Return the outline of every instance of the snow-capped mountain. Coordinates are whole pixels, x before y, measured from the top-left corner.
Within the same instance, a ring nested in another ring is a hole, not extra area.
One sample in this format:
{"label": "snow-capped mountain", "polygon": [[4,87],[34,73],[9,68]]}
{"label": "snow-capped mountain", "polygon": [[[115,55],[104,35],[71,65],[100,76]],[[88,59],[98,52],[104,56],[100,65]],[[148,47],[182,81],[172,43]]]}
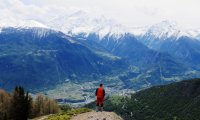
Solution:
{"label": "snow-capped mountain", "polygon": [[34,20],[21,20],[7,19],[1,19],[0,22],[0,27],[3,28],[8,27],[21,28],[25,28],[36,27],[45,28],[49,28],[47,26],[38,21]]}
{"label": "snow-capped mountain", "polygon": [[38,21],[34,20],[17,20],[9,19],[5,20],[3,19],[1,20],[0,21],[0,32],[9,32],[7,31],[12,32],[21,31],[23,33],[31,32],[32,33],[32,37],[41,38],[53,33],[57,33],[60,31],[56,31],[51,29],[46,25],[45,25],[42,23]]}
{"label": "snow-capped mountain", "polygon": [[169,41],[170,42],[175,42],[183,39],[179,39],[184,37],[189,39],[192,40],[196,40],[198,39],[198,35],[200,35],[200,30],[184,30],[179,27],[176,22],[164,21],[163,21],[159,23],[151,26],[148,28],[147,28],[146,32],[144,32],[137,37],[139,41],[146,45],[150,48],[158,50],[162,47],[163,44]]}
{"label": "snow-capped mountain", "polygon": [[86,38],[89,34],[93,33],[97,34],[101,38],[102,38],[109,34],[110,35],[114,35],[117,37],[119,37],[125,33],[128,32],[126,28],[122,25],[111,19],[108,19],[103,16],[96,16],[84,11],[79,10],[71,14],[64,16],[59,16],[54,19],[51,20],[47,23],[51,28],[62,31],[63,32],[70,35],[77,35],[81,34],[85,36]]}
{"label": "snow-capped mountain", "polygon": [[[21,32],[21,34],[25,34],[29,33],[30,36],[37,39],[40,39],[47,36],[51,34],[59,34],[63,36],[63,38],[67,36],[66,35],[58,31],[50,30],[52,29],[38,27],[34,26],[35,27],[31,27],[23,26],[25,27],[20,26],[17,26],[13,27],[4,27],[0,28],[0,33],[4,34],[5,32],[5,34],[10,33]],[[74,41],[69,41],[72,42]]]}
{"label": "snow-capped mountain", "polygon": [[147,31],[149,27],[147,26],[145,27],[133,27],[129,28],[129,32],[137,37],[138,36],[143,36]]}
{"label": "snow-capped mountain", "polygon": [[57,16],[45,23],[41,23],[40,21],[35,20],[3,19],[0,20],[0,27],[19,27],[23,28],[34,27],[48,28],[63,32],[66,34],[74,36],[79,35],[86,37],[87,37],[91,34],[97,34],[101,41],[106,35],[114,37],[118,39],[124,35],[125,33],[129,33],[134,35],[137,37],[145,36],[149,37],[153,37],[158,40],[165,40],[169,38],[174,38],[174,40],[176,40],[182,36],[186,36],[200,39],[200,29],[196,30],[181,30],[180,28],[175,22],[163,21],[157,24],[151,26],[139,27],[127,27],[119,23],[112,19],[107,18],[102,15],[95,15],[86,11],[80,10],[76,10],[76,11],[68,13],[64,15],[59,15]]}
{"label": "snow-capped mountain", "polygon": [[180,37],[188,37],[193,39],[200,39],[200,29],[181,29],[181,28],[177,23],[172,21],[168,21],[166,20],[148,27],[143,27],[131,29],[129,31],[136,36],[145,37],[149,39],[150,41],[151,39],[158,40],[179,40]]}
{"label": "snow-capped mountain", "polygon": [[183,33],[175,22],[163,21],[159,23],[151,26],[147,31],[144,36],[156,39],[157,40],[166,40],[170,38],[171,39],[175,39],[175,40],[181,36],[185,34]]}
{"label": "snow-capped mountain", "polygon": [[144,35],[139,38],[139,42],[140,41],[147,46],[152,49],[157,50],[155,51],[165,52],[174,56],[177,58],[184,60],[192,64],[200,64],[200,41],[195,37],[198,35],[198,31],[193,31],[183,30],[178,27],[178,25],[173,22],[163,21],[163,22],[156,24],[150,27]]}
{"label": "snow-capped mountain", "polygon": [[191,29],[193,30],[188,30],[187,33],[188,35],[199,40],[200,40],[200,29]]}

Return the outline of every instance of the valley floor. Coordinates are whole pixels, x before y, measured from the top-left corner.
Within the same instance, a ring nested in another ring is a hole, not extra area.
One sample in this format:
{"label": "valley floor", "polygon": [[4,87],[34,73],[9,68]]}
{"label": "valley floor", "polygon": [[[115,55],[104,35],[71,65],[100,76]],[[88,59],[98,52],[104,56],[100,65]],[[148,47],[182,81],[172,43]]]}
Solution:
{"label": "valley floor", "polygon": [[72,118],[71,120],[124,120],[122,118],[117,115],[113,112],[100,112],[90,111],[92,112],[88,112],[86,113],[80,114]]}

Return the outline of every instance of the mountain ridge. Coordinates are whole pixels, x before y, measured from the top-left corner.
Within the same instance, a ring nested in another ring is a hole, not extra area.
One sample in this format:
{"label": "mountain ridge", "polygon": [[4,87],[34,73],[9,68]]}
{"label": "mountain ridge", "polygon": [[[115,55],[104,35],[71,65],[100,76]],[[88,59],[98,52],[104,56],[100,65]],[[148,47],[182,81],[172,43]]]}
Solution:
{"label": "mountain ridge", "polygon": [[[199,29],[182,29],[177,23],[173,21],[167,20],[162,21],[156,24],[151,25],[147,26],[138,26],[132,27],[126,26],[114,19],[108,18],[102,15],[95,15],[90,12],[82,10],[75,10],[75,11],[67,13],[64,15],[60,16],[58,15],[44,23],[41,21],[36,20],[32,19],[27,19],[23,20],[17,19],[18,20],[10,19],[4,19],[0,20],[0,26],[3,27],[15,27],[13,26],[20,27],[39,27],[50,28],[59,31],[61,31],[66,34],[71,35],[75,35],[84,34],[85,38],[88,34],[92,33],[96,33],[102,38],[107,35],[122,35],[126,33],[128,33],[132,34],[136,36],[142,36],[149,30],[153,29],[153,28],[158,30],[154,33],[157,37],[161,37],[163,33],[163,35],[167,35],[168,37],[174,34],[175,36],[179,38],[181,36],[186,36],[194,38],[198,38],[200,32]],[[175,35],[178,34],[178,36]]]}

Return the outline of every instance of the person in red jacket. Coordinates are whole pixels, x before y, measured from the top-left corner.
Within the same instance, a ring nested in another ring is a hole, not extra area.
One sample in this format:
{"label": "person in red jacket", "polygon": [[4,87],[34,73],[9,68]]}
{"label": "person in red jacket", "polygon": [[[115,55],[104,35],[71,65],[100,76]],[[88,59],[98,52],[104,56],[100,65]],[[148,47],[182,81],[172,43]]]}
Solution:
{"label": "person in red jacket", "polygon": [[103,106],[105,94],[105,91],[103,87],[103,84],[100,84],[98,88],[96,90],[96,110],[98,113],[99,107],[100,105],[101,107],[101,113],[103,110]]}

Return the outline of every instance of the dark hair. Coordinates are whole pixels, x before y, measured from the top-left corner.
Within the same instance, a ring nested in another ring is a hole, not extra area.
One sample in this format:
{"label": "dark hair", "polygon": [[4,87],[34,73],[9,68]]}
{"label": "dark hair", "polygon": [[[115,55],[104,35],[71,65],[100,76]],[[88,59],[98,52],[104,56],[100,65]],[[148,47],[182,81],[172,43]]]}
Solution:
{"label": "dark hair", "polygon": [[104,85],[102,84],[98,85],[101,87]]}

